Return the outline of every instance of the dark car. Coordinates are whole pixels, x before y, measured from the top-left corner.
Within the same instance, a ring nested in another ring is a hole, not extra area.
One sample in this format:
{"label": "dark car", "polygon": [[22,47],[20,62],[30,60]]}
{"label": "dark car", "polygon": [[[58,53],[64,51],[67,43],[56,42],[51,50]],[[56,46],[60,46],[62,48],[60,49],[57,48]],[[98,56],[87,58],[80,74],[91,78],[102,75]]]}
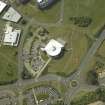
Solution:
{"label": "dark car", "polygon": [[37,0],[37,3],[40,9],[41,7],[42,9],[47,7],[51,5],[56,1],[54,0]]}

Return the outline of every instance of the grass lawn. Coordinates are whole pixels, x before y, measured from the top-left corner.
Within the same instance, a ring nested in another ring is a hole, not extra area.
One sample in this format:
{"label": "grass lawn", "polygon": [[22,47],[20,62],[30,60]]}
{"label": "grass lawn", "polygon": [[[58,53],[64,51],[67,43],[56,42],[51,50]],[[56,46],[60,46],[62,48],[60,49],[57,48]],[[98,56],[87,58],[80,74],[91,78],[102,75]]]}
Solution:
{"label": "grass lawn", "polygon": [[105,40],[100,47],[98,51],[98,54],[102,56],[103,57],[105,57]]}
{"label": "grass lawn", "polygon": [[79,99],[89,92],[90,91],[79,91],[74,98],[75,100]]}
{"label": "grass lawn", "polygon": [[[88,34],[90,37],[95,35],[98,30],[104,25],[105,13],[104,14],[105,8],[105,0],[64,0],[64,25],[60,27],[54,28],[53,27],[48,29],[52,34],[49,36],[52,38],[60,38],[64,39],[67,43],[67,44],[66,48],[68,49],[72,48],[72,51],[65,52],[64,56],[60,59],[56,60],[52,60],[52,61],[48,66],[48,72],[52,73],[56,73],[58,72],[62,74],[62,73],[67,75],[68,74],[74,71],[80,63],[80,62],[84,55],[87,51],[87,49],[89,46],[89,44],[84,32],[88,33]],[[13,4],[20,13],[25,17],[25,16],[30,19],[33,18],[38,21],[47,23],[52,22],[56,22],[59,18],[60,12],[60,8],[61,2],[59,2],[51,7],[50,9],[42,11],[37,8],[36,4],[34,4],[33,0],[31,0],[31,2],[25,5],[20,4],[16,5],[15,3]],[[86,16],[92,19],[92,23],[89,27],[85,28],[79,28],[75,26],[70,22],[69,18],[74,16],[78,17],[85,16]],[[103,52],[103,56],[104,54],[104,49],[105,49],[104,45],[101,46],[103,46],[101,51]]]}
{"label": "grass lawn", "polygon": [[[82,16],[86,16],[92,18],[92,20],[93,20],[91,25],[89,26],[91,27],[86,28],[87,31],[92,34],[92,33],[95,34],[95,31],[96,33],[99,28],[100,30],[100,27],[104,25],[105,14],[104,13],[105,8],[104,3],[105,5],[105,0],[65,0],[64,5],[64,23],[67,24],[71,25],[71,21],[70,23],[69,18],[75,16],[79,17]],[[34,0],[30,0],[32,1],[25,5],[23,5],[19,3],[17,5],[16,0],[13,4],[16,9],[25,17],[25,16],[31,18],[29,17],[34,18],[36,19],[34,20],[37,20],[41,22],[55,22],[59,19],[60,13],[60,11],[61,1],[60,1],[55,4],[50,8],[46,10],[42,11],[38,9],[37,5]]]}
{"label": "grass lawn", "polygon": [[16,49],[15,48],[11,48],[6,46],[1,46],[0,49],[0,82],[6,82],[14,80],[18,79],[17,78],[17,60],[15,55],[16,51]]}
{"label": "grass lawn", "polygon": [[52,60],[51,62],[48,66],[48,72],[55,73],[60,72],[58,73],[66,75],[74,71],[79,65],[82,58],[86,52],[88,47],[88,43],[87,39],[85,35],[81,30],[73,28],[74,27],[70,28],[69,26],[62,26],[64,27],[57,28],[53,28],[49,29],[50,31],[50,33],[53,33],[49,36],[52,38],[56,38],[54,39],[60,38],[66,41],[67,45],[67,46],[64,47],[67,49],[72,49],[64,52],[65,53],[64,56],[63,55],[60,59]]}
{"label": "grass lawn", "polygon": [[36,96],[38,101],[48,99],[49,97],[49,95],[47,94],[39,94]]}
{"label": "grass lawn", "polygon": [[53,81],[48,83],[55,88],[55,90],[56,88],[58,92],[62,95],[66,92],[67,88],[62,84],[56,81]]}
{"label": "grass lawn", "polygon": [[65,0],[65,5],[64,16],[65,22],[66,24],[70,24],[69,17],[75,16],[79,17],[80,16],[87,16],[91,18],[92,18],[93,21],[90,27],[85,29],[90,32],[88,33],[95,34],[93,33],[97,32],[97,30],[101,28],[101,27],[105,22],[105,15],[104,10],[105,12],[105,7],[104,3],[105,5],[105,0]]}
{"label": "grass lawn", "polygon": [[25,17],[25,16],[29,18],[29,19],[33,18],[37,21],[44,22],[55,22],[59,19],[60,11],[60,6],[61,2],[58,2],[49,9],[43,10],[43,11],[38,8],[37,5],[38,4],[34,4],[36,3],[32,1],[32,2],[29,3],[25,5],[19,4],[17,5],[19,6],[15,5],[13,6],[17,8],[16,9],[21,13],[21,15]]}
{"label": "grass lawn", "polygon": [[[13,48],[1,45],[0,48],[0,84],[4,84],[5,81],[5,83],[16,80],[17,78],[17,59],[15,55],[17,50],[16,48]],[[0,20],[0,36],[1,38],[4,34],[3,29],[4,31],[5,25],[6,23],[4,21]]]}

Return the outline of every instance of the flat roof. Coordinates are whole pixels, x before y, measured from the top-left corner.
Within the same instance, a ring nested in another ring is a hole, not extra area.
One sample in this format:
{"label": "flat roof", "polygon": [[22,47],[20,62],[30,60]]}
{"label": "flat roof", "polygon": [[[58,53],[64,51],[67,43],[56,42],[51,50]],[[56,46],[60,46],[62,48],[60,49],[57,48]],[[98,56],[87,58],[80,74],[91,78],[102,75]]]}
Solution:
{"label": "flat roof", "polygon": [[15,32],[13,32],[6,34],[5,35],[4,42],[9,43],[15,43],[17,38],[17,32],[13,31]]}
{"label": "flat roof", "polygon": [[37,2],[42,2],[44,0],[37,0]]}
{"label": "flat roof", "polygon": [[0,2],[0,14],[2,12],[7,5],[7,4],[1,1]]}
{"label": "flat roof", "polygon": [[51,39],[47,45],[46,45],[44,49],[47,53],[48,55],[52,56],[56,56],[60,54],[62,49],[64,46],[65,45],[63,45],[57,41],[53,39]]}
{"label": "flat roof", "polygon": [[12,28],[8,23],[6,26],[6,28],[4,40],[4,45],[6,45],[17,46],[18,44],[19,37],[21,32],[21,30],[16,30],[18,29],[13,30],[13,26]]}
{"label": "flat roof", "polygon": [[3,19],[14,22],[18,22],[21,18],[21,16],[14,8],[10,7],[7,12],[6,12],[2,18]]}

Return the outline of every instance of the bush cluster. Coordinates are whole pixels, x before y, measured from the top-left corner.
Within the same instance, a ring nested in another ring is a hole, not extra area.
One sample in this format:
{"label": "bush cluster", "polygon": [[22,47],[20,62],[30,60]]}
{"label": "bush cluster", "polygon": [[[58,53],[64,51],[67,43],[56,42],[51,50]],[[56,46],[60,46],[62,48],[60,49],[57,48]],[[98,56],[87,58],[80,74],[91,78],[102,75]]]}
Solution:
{"label": "bush cluster", "polygon": [[81,16],[83,17],[70,17],[70,22],[71,20],[73,24],[78,26],[81,27],[87,27],[92,23],[92,19],[91,18],[86,16]]}
{"label": "bush cluster", "polygon": [[93,92],[89,92],[82,96],[78,99],[74,100],[71,101],[71,105],[87,105],[96,101],[100,101],[98,100],[105,102],[105,88],[98,88],[97,90]]}

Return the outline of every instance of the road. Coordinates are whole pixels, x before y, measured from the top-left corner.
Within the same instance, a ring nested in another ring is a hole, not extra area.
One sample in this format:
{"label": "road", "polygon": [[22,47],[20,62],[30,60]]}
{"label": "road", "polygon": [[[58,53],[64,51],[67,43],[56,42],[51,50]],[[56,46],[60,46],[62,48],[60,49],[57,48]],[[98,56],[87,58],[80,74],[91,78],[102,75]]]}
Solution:
{"label": "road", "polygon": [[[63,85],[68,87],[70,83],[72,80],[76,80],[78,81],[78,85],[76,87],[72,88],[69,87],[66,93],[65,92],[64,100],[65,98],[65,103],[66,105],[70,105],[71,98],[72,99],[75,95],[76,93],[82,89],[83,89],[90,90],[88,89],[93,90],[97,88],[98,87],[95,87],[84,84],[84,82],[80,82],[84,80],[84,78],[82,78],[82,73],[86,71],[85,67],[89,65],[90,62],[94,56],[97,50],[98,49],[105,38],[105,30],[103,30],[99,37],[95,42],[94,40],[94,42],[90,48],[87,53],[84,57],[84,58],[81,62],[75,73],[66,78],[59,76],[55,74],[48,74],[44,76],[39,77],[37,81],[34,79],[26,80],[22,80],[21,77],[21,73],[23,70],[24,65],[23,67],[22,53],[24,42],[25,39],[28,32],[28,30],[31,25],[35,25],[47,27],[60,27],[58,26],[62,25],[63,20],[64,16],[64,0],[62,0],[60,11],[60,15],[59,20],[55,23],[44,23],[37,21],[36,20],[32,18],[33,19],[29,19],[29,21],[26,26],[24,26],[23,30],[23,34],[21,38],[20,44],[18,48],[18,69],[19,73],[18,75],[19,79],[16,83],[12,84],[9,84],[4,86],[0,86],[0,90],[19,90],[21,92],[22,90],[22,88],[26,87],[32,84],[34,84],[40,82],[57,81],[63,84]],[[21,96],[22,98],[21,94],[20,94],[18,98],[21,104]]]}
{"label": "road", "polygon": [[[77,72],[75,72],[71,77],[70,75],[67,79],[69,84],[69,81],[75,80],[78,81],[78,86],[75,88],[68,89],[68,90],[65,94],[65,100],[67,101],[65,101],[67,105],[71,104],[70,103],[71,98],[74,94],[79,88],[82,88],[82,85],[86,85],[83,83],[85,83],[84,80],[83,76],[83,72],[86,72],[87,69],[86,68],[90,63],[95,54],[97,50],[105,39],[105,30],[103,30],[100,35],[98,39],[97,37],[97,40],[93,42],[92,46],[90,48],[84,58],[81,62],[78,68],[77,67]],[[82,80],[83,82],[81,82]]]}
{"label": "road", "polygon": [[[48,74],[44,76],[42,76],[39,78],[38,79],[36,82],[35,79],[33,79],[22,81],[22,80],[17,82],[20,83],[18,84],[16,83],[11,85],[3,86],[0,87],[0,89],[10,89],[8,88],[13,89],[18,88],[22,89],[22,87],[25,87],[35,83],[41,82],[45,82],[46,80],[46,82],[51,81],[57,81],[61,83],[66,86],[67,85],[71,82],[69,81],[76,80],[77,80],[79,85],[77,85],[77,87],[68,89],[66,93],[65,94],[65,103],[68,105],[70,104],[70,101],[75,95],[78,91],[76,91],[84,87],[89,87],[88,85],[86,86],[83,84],[79,84],[83,78],[81,77],[80,76],[83,70],[87,70],[85,68],[89,63],[93,57],[99,47],[105,38],[105,30],[104,30],[99,37],[93,44],[90,48],[83,60],[82,60],[80,65],[77,70],[77,72],[76,72],[72,75],[67,78],[62,77],[57,75],[52,74]],[[22,68],[18,70],[22,70],[23,65],[22,62],[23,64],[22,60],[19,64],[20,64],[22,65],[18,67]],[[23,44],[24,42],[25,37],[22,38]],[[30,25],[25,28],[28,29],[26,28],[30,26]],[[21,51],[23,50],[18,50]],[[21,84],[22,85],[18,85],[20,84]]]}
{"label": "road", "polygon": [[18,82],[19,84],[23,84],[20,82],[22,81],[21,76],[21,72],[22,74],[23,68],[24,66],[22,65],[24,65],[23,62],[22,56],[23,52],[23,50],[24,42],[29,30],[28,30],[33,23],[33,20],[30,20],[29,24],[26,25],[23,29],[23,35],[21,37],[20,43],[18,49],[18,77],[19,75],[18,80],[19,78]]}
{"label": "road", "polygon": [[80,78],[81,75],[80,74],[84,71],[82,70],[87,70],[84,68],[86,68],[94,56],[97,50],[105,39],[105,30],[103,30],[99,37],[99,39],[98,37],[96,41],[94,41],[94,42],[90,48],[89,49],[87,53],[84,57],[84,58],[81,62],[78,68],[77,67],[77,72],[72,75],[73,76],[68,77],[68,79],[69,81],[74,78],[77,78],[79,76]]}

